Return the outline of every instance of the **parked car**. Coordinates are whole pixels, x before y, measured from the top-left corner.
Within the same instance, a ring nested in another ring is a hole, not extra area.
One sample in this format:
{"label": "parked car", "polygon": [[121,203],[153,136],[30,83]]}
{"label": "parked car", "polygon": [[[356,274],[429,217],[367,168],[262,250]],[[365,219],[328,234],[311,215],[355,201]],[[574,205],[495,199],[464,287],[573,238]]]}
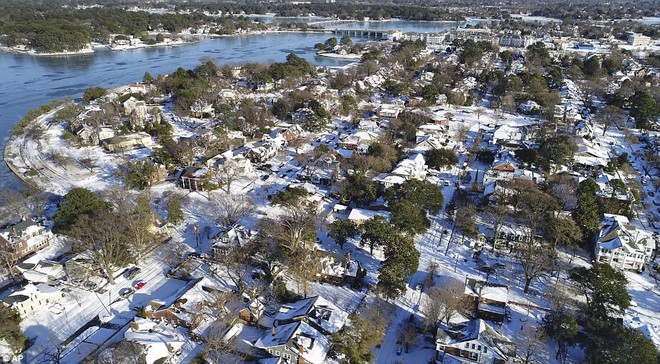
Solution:
{"label": "parked car", "polygon": [[133,288],[127,287],[129,288],[122,288],[124,289],[120,290],[119,295],[123,298],[127,298],[131,296],[135,291]]}
{"label": "parked car", "polygon": [[402,346],[398,346],[397,348],[396,355],[401,355],[403,350],[403,347]]}
{"label": "parked car", "polygon": [[124,276],[128,279],[132,279],[136,277],[141,271],[141,268],[140,268],[136,266],[130,268],[125,271]]}
{"label": "parked car", "polygon": [[98,286],[98,284],[92,281],[86,281],[83,283],[83,287],[86,289],[91,290],[95,290]]}
{"label": "parked car", "polygon": [[140,281],[135,284],[134,285],[135,290],[138,290],[142,288],[146,285],[146,282],[142,281]]}

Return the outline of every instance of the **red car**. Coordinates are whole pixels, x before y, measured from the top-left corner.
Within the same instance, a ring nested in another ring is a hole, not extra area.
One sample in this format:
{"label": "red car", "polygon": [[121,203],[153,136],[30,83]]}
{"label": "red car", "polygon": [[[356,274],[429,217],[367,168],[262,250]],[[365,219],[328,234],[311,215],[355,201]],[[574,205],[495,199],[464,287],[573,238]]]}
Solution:
{"label": "red car", "polygon": [[146,285],[146,282],[141,281],[137,283],[134,286],[135,289],[138,290],[142,288]]}

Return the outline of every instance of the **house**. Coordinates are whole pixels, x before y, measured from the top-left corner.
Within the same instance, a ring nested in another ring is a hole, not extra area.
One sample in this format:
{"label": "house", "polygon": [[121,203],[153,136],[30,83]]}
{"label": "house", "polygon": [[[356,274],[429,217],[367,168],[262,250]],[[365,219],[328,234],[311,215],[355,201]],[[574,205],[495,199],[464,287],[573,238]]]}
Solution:
{"label": "house", "polygon": [[526,48],[534,42],[534,38],[530,36],[525,36],[518,34],[504,34],[500,39],[499,43],[500,47],[524,48]]}
{"label": "house", "polygon": [[651,37],[643,35],[638,33],[632,32],[627,32],[625,33],[626,37],[626,41],[629,45],[638,46],[647,46],[651,44]]}
{"label": "house", "polygon": [[152,89],[152,85],[148,84],[129,84],[128,87],[127,91],[131,93],[138,93],[145,94],[149,93]]}
{"label": "house", "polygon": [[444,364],[512,364],[516,363],[516,345],[507,338],[496,331],[487,323],[480,318],[444,328],[442,327],[438,328],[436,337],[436,362]]}
{"label": "house", "polygon": [[389,221],[390,217],[390,213],[387,211],[377,211],[360,208],[355,207],[351,209],[351,210],[347,218],[348,220],[352,221],[357,225],[361,225],[368,220],[373,218],[376,216],[381,216]]}
{"label": "house", "polygon": [[142,132],[138,132],[132,134],[116,136],[102,141],[102,144],[105,149],[110,152],[122,152],[130,150],[136,148],[142,148],[146,147],[150,145],[152,140],[150,135],[146,133]]}
{"label": "house", "polygon": [[239,311],[238,315],[240,319],[247,322],[251,324],[257,324],[265,312],[265,307],[260,298],[250,299],[245,301],[243,308]]}
{"label": "house", "polygon": [[[44,283],[55,282],[66,277],[66,273],[62,264],[54,261],[46,260],[40,260],[35,263],[31,262],[32,257],[20,263],[16,264],[16,268],[21,271],[23,276],[28,282],[37,283]],[[35,259],[39,257],[34,256]]]}
{"label": "house", "polygon": [[450,40],[459,39],[466,40],[471,39],[476,42],[485,41],[491,43],[497,40],[497,38],[493,37],[492,33],[490,29],[474,28],[457,28],[450,32]]}
{"label": "house", "polygon": [[25,318],[30,316],[34,313],[59,301],[65,295],[60,290],[45,283],[33,284],[32,283],[25,285],[22,290],[14,292],[4,299],[3,302],[9,307],[17,310],[21,317]]}
{"label": "house", "polygon": [[273,157],[277,154],[279,148],[278,144],[270,140],[263,142],[260,146],[251,148],[243,155],[253,163],[259,163],[264,162]]}
{"label": "house", "polygon": [[197,118],[206,118],[215,116],[215,111],[212,104],[210,104],[202,100],[198,100],[190,106],[191,116]]}
{"label": "house", "polygon": [[145,119],[148,113],[148,109],[146,105],[145,101],[139,100],[132,96],[125,101],[124,101],[122,105],[124,110],[124,115],[131,115],[134,111],[140,118]]}
{"label": "house", "polygon": [[246,230],[243,226],[236,225],[228,229],[221,231],[212,238],[212,250],[214,255],[227,255],[231,249],[237,246],[242,246],[253,237],[250,230]]}
{"label": "house", "polygon": [[517,106],[517,110],[522,113],[528,115],[539,114],[542,109],[542,108],[539,104],[532,100],[527,100],[523,102],[522,102]]}
{"label": "house", "polygon": [[51,231],[45,232],[43,224],[34,222],[30,220],[26,220],[19,223],[12,225],[0,230],[0,249],[6,252],[10,253],[10,259],[16,261],[49,245],[52,235]]}
{"label": "house", "polygon": [[474,308],[479,318],[497,322],[503,322],[506,317],[506,307],[508,303],[508,288],[507,286],[484,281],[466,276],[464,293],[468,301],[474,304]]}
{"label": "house", "polygon": [[325,334],[333,334],[339,331],[344,325],[348,317],[348,313],[342,310],[332,303],[320,296],[315,296],[300,300],[296,302],[282,305],[274,320],[275,325],[285,324],[299,321],[303,321]]}
{"label": "house", "polygon": [[347,253],[346,256],[339,254],[328,252],[322,252],[322,255],[320,259],[321,266],[321,270],[316,276],[322,281],[341,286],[347,283],[351,284],[357,281],[359,275],[362,269],[362,267],[359,262],[351,259],[350,252]]}
{"label": "house", "polygon": [[396,119],[402,111],[404,109],[400,106],[391,104],[383,104],[378,108],[377,115],[377,116],[381,118]]}
{"label": "house", "polygon": [[417,179],[422,180],[426,178],[428,166],[426,165],[424,156],[420,153],[414,153],[409,158],[405,159],[398,163],[396,167],[392,170],[391,174],[403,177],[407,180],[412,179]]}
{"label": "house", "polygon": [[512,181],[515,177],[520,175],[520,171],[518,169],[519,164],[512,153],[504,150],[492,164],[490,168],[484,173],[483,184],[485,186],[495,181]]}
{"label": "house", "polygon": [[186,341],[184,336],[173,328],[162,324],[158,324],[150,320],[137,317],[131,323],[130,327],[124,334],[125,340],[137,343],[144,347],[146,358],[146,364],[152,364],[158,362],[166,362],[170,359],[181,353],[181,350]]}
{"label": "house", "polygon": [[403,176],[386,173],[382,173],[372,179],[376,182],[384,189],[388,189],[396,185],[402,184],[407,180]]}
{"label": "house", "polygon": [[493,134],[492,142],[493,144],[502,145],[510,147],[520,147],[524,144],[522,143],[527,140],[527,130],[525,127],[517,126],[506,125],[502,125],[497,128]]}
{"label": "house", "polygon": [[598,262],[610,264],[612,267],[623,270],[628,270],[643,271],[646,264],[653,255],[653,252],[657,247],[659,239],[657,233],[653,234],[631,224],[626,216],[606,214],[601,222],[601,227],[596,237],[596,244],[594,253]]}
{"label": "house", "polygon": [[322,364],[324,361],[331,347],[331,343],[329,339],[311,326],[304,322],[292,322],[292,323],[274,326],[254,343],[255,347],[263,350],[276,357],[280,357],[289,363],[304,364]]}
{"label": "house", "polygon": [[188,190],[193,191],[204,191],[204,181],[207,175],[208,170],[206,168],[194,167],[187,167],[182,173],[180,177],[181,187]]}

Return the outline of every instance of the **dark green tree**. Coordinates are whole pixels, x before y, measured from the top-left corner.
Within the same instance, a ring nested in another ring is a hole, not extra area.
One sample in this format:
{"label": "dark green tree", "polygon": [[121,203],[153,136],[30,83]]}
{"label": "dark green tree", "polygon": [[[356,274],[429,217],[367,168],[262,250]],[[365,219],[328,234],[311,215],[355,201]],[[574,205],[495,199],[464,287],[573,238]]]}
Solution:
{"label": "dark green tree", "polygon": [[387,200],[391,203],[401,200],[406,200],[424,209],[431,214],[437,214],[443,206],[444,198],[440,189],[437,185],[425,180],[410,179],[399,185],[388,188],[386,196]]}
{"label": "dark green tree", "polygon": [[110,203],[97,196],[94,192],[84,188],[72,188],[62,199],[57,210],[53,215],[54,226],[53,231],[60,233],[66,232],[70,226],[80,215],[87,214],[97,210],[110,210]]}
{"label": "dark green tree", "polygon": [[20,326],[21,318],[19,312],[15,309],[9,307],[4,304],[0,304],[0,319],[3,323],[0,329],[0,341],[3,341],[7,344],[14,354],[19,354],[24,350],[27,343],[27,339],[22,332]]}
{"label": "dark green tree", "polygon": [[644,90],[638,90],[632,97],[630,101],[632,105],[631,110],[631,116],[634,117],[637,127],[641,129],[650,129],[652,124],[656,121],[660,113],[658,106],[651,94]]}
{"label": "dark green tree", "polygon": [[440,169],[458,164],[458,158],[455,153],[455,152],[450,149],[440,148],[442,149],[432,149],[426,152],[426,160],[428,165],[432,168],[436,169]]}
{"label": "dark green tree", "polygon": [[576,223],[582,228],[585,235],[590,235],[594,233],[598,230],[603,215],[597,200],[596,194],[601,190],[593,179],[586,179],[579,184],[577,198],[578,196],[577,207],[573,212],[573,217]]}
{"label": "dark green tree", "polygon": [[582,267],[575,268],[570,271],[570,279],[576,282],[586,301],[583,309],[585,314],[596,319],[605,320],[614,315],[623,315],[630,304],[630,297],[626,289],[628,281],[624,274],[616,270],[606,263],[596,263],[589,269]]}
{"label": "dark green tree", "polygon": [[144,76],[143,77],[142,82],[146,84],[151,84],[154,80],[153,76],[148,72],[145,72]]}
{"label": "dark green tree", "polygon": [[330,226],[330,230],[329,234],[340,246],[340,248],[343,248],[343,245],[347,242],[349,238],[355,238],[359,233],[357,227],[353,221],[345,219],[341,219],[337,218]]}
{"label": "dark green tree", "polygon": [[408,233],[409,235],[422,234],[426,232],[430,226],[430,222],[426,215],[426,211],[421,207],[410,201],[406,200],[400,200],[393,203],[391,209],[391,223],[402,231]]}
{"label": "dark green tree", "polygon": [[358,205],[363,206],[367,205],[376,199],[377,193],[374,183],[362,173],[356,173],[347,177],[343,185],[344,191],[343,193],[347,200],[355,202]]}
{"label": "dark green tree", "polygon": [[556,357],[561,363],[565,363],[568,352],[568,349],[576,344],[579,331],[579,326],[572,313],[564,310],[551,310],[543,319],[543,326],[547,334],[556,340],[558,345]]}
{"label": "dark green tree", "polygon": [[83,102],[88,103],[103,96],[107,93],[106,89],[99,87],[92,87],[85,89],[83,95]]}
{"label": "dark green tree", "polygon": [[547,140],[542,144],[539,153],[540,159],[545,167],[549,168],[553,165],[566,165],[572,162],[575,154],[578,149],[577,145],[571,137],[567,136],[557,136],[559,137],[554,137]]}
{"label": "dark green tree", "polygon": [[376,289],[384,297],[389,300],[397,297],[405,291],[406,278],[418,270],[420,252],[416,249],[412,237],[395,233],[399,236],[389,241],[385,247],[385,260],[379,274],[379,281]]}
{"label": "dark green tree", "polygon": [[588,364],[614,364],[645,363],[656,364],[660,363],[660,354],[651,340],[646,337],[638,330],[628,328],[611,320],[602,320],[592,317],[588,317],[584,329],[584,333],[580,335],[580,345],[585,349]]}
{"label": "dark green tree", "polygon": [[169,198],[167,202],[168,222],[174,225],[178,225],[183,222],[184,218],[183,212],[181,206],[181,199],[179,195],[173,194]]}
{"label": "dark green tree", "polygon": [[271,203],[274,205],[291,206],[295,206],[299,204],[304,197],[308,195],[307,190],[303,187],[288,187],[283,190],[277,192],[271,199]]}
{"label": "dark green tree", "polygon": [[383,216],[378,215],[368,220],[361,226],[362,233],[361,238],[363,242],[368,244],[370,248],[370,252],[373,256],[373,251],[375,247],[380,246],[384,247],[388,245],[393,241],[399,238],[400,234]]}

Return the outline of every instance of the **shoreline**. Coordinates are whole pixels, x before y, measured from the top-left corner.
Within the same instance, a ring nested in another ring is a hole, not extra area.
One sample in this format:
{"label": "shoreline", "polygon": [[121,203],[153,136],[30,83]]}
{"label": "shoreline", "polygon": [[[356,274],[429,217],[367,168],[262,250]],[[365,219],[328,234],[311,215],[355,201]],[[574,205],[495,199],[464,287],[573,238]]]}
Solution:
{"label": "shoreline", "polygon": [[349,54],[343,55],[335,53],[330,52],[318,53],[319,52],[315,53],[319,56],[324,57],[335,59],[346,60],[350,60],[354,61],[361,60],[362,56],[363,55],[357,54]]}
{"label": "shoreline", "polygon": [[[61,57],[85,55],[93,55],[100,49],[106,49],[112,51],[123,51],[147,48],[178,46],[192,44],[199,42],[199,39],[191,40],[185,40],[181,40],[167,43],[147,44],[120,46],[113,47],[105,44],[91,44],[86,48],[76,51],[71,51],[47,53],[40,53],[30,49],[25,49],[13,47],[0,46],[0,51],[10,53],[40,57]],[[259,35],[286,33],[331,33],[331,31],[326,29],[315,29],[311,30],[260,30],[243,33],[229,34],[186,34],[185,36],[197,38],[219,38],[240,36]]]}

